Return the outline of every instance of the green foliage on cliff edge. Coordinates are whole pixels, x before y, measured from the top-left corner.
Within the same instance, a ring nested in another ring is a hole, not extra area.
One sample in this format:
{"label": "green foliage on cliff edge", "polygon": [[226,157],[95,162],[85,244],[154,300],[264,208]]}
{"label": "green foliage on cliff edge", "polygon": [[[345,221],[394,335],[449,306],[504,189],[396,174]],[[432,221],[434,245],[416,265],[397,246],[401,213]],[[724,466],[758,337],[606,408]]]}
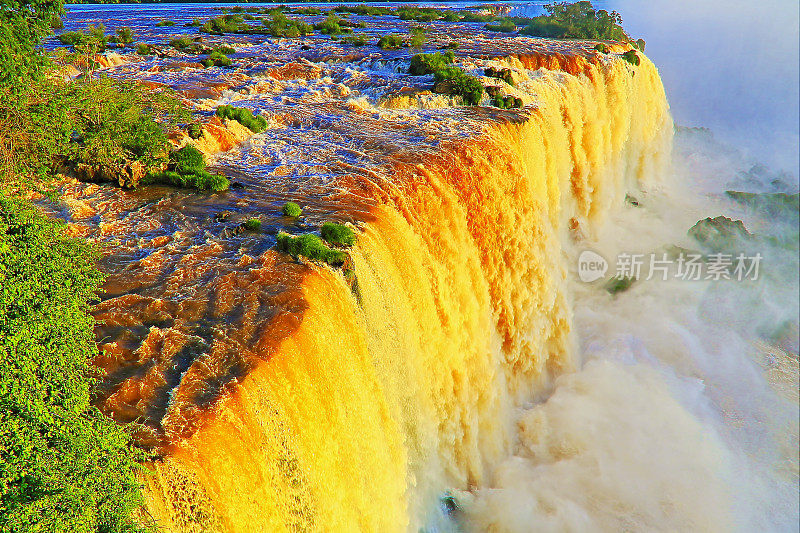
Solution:
{"label": "green foliage on cliff edge", "polygon": [[[94,378],[90,361],[97,354],[89,305],[103,277],[95,267],[96,251],[86,243],[64,235],[64,225],[43,216],[29,203],[13,197],[20,188],[41,187],[57,162],[81,150],[97,150],[96,157],[111,157],[122,145],[145,146],[148,140],[129,135],[128,125],[137,124],[137,108],[115,107],[121,100],[112,96],[110,103],[91,100],[99,94],[85,84],[68,87],[53,75],[53,66],[37,46],[62,8],[58,2],[0,0],[0,532],[75,532],[132,533],[148,530],[140,514],[142,499],[138,478],[144,453],[132,447],[128,432],[90,404]],[[118,112],[126,115],[125,120],[111,120]]]}
{"label": "green foliage on cliff edge", "polygon": [[590,1],[583,0],[573,3],[561,2],[550,4],[544,6],[548,14],[529,19],[524,28],[520,30],[519,34],[548,38],[591,39],[613,40],[626,42],[631,40],[622,27],[622,17],[615,11],[595,10]]}
{"label": "green foliage on cliff edge", "polygon": [[142,502],[137,476],[144,453],[131,447],[129,435],[118,424],[101,414],[90,402],[92,378],[89,360],[97,353],[88,303],[103,278],[94,267],[95,253],[89,244],[64,236],[64,225],[41,216],[29,203],[0,197],[0,457],[0,530],[10,532],[135,532],[145,530],[135,519]]}

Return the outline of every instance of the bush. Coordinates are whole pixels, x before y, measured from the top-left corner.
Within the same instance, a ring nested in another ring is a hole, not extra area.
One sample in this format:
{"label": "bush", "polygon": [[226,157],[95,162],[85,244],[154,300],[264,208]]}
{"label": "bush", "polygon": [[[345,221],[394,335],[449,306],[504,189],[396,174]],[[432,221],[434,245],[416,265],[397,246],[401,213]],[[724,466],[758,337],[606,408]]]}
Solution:
{"label": "bush", "polygon": [[225,45],[221,45],[214,48],[215,49],[213,50],[225,55],[229,54],[232,54],[236,52],[235,49],[229,46]]}
{"label": "bush", "polygon": [[260,231],[262,226],[262,221],[257,218],[251,218],[247,220],[242,224],[243,228],[249,231]]}
{"label": "bush", "polygon": [[512,21],[508,20],[504,20],[496,24],[487,24],[483,27],[489,31],[509,33],[516,31],[516,25]]}
{"label": "bush", "polygon": [[200,139],[203,135],[203,128],[201,124],[197,123],[192,123],[187,126],[187,133],[189,137],[195,140]]}
{"label": "bush", "polygon": [[276,13],[271,20],[266,19],[261,22],[265,27],[267,32],[272,36],[277,37],[294,38],[307,35],[313,33],[314,28],[310,25],[300,20],[290,19],[281,13]]}
{"label": "bush", "polygon": [[302,214],[302,210],[300,206],[296,203],[291,201],[285,203],[282,208],[283,215],[291,217],[297,217]]}
{"label": "bush", "polygon": [[204,170],[188,174],[181,174],[172,170],[168,170],[149,174],[143,183],[154,184],[159,183],[182,188],[189,188],[201,190],[207,190],[215,192],[221,192],[229,189],[230,185],[229,181],[225,176],[218,174],[212,174]]}
{"label": "bush", "polygon": [[260,116],[254,116],[250,109],[238,108],[228,105],[222,105],[217,108],[216,115],[221,118],[225,118],[231,120],[235,120],[252,131],[254,133],[259,133],[265,130],[267,126],[266,120]]}
{"label": "bush", "polygon": [[496,69],[492,67],[487,67],[489,68],[484,69],[484,76],[490,77],[502,80],[509,85],[513,86],[514,84],[512,73],[511,69],[507,68]]}
{"label": "bush", "polygon": [[314,25],[313,28],[323,34],[334,36],[339,34],[352,32],[352,30],[342,26],[343,19],[331,12],[323,22]]}
{"label": "bush", "polygon": [[632,65],[637,66],[640,64],[640,58],[637,54],[635,50],[630,50],[620,55],[623,59]]}
{"label": "bush", "polygon": [[155,25],[158,27],[174,26],[175,23],[170,20],[164,19],[160,21]]}
{"label": "bush", "polygon": [[349,247],[355,244],[356,237],[354,232],[348,227],[344,225],[331,222],[325,222],[321,229],[321,237],[330,244]]}
{"label": "bush", "polygon": [[455,55],[451,50],[444,53],[418,54],[412,56],[409,68],[409,74],[417,76],[431,74],[453,63]]}
{"label": "bush", "polygon": [[403,46],[404,42],[402,35],[391,33],[381,36],[377,44],[377,46],[383,50],[394,50],[398,49]]}
{"label": "bush", "polygon": [[206,164],[204,155],[197,149],[189,144],[170,153],[169,158],[170,169],[182,174],[190,174],[205,170]]}
{"label": "bush", "polygon": [[146,530],[137,519],[142,500],[137,476],[144,472],[138,461],[145,460],[145,453],[133,447],[126,429],[104,415],[91,403],[95,373],[89,363],[97,354],[90,305],[103,278],[94,265],[97,253],[88,243],[65,236],[65,225],[41,216],[31,204],[0,195],[0,270],[4,279],[0,286],[0,460],[0,523],[3,531],[21,532],[101,531],[111,533],[132,533]]}
{"label": "bush", "polygon": [[134,34],[130,27],[121,27],[116,29],[116,36],[117,42],[124,46],[132,43]]}
{"label": "bush", "polygon": [[498,94],[494,96],[492,103],[497,107],[503,109],[510,109],[521,108],[523,104],[522,99],[514,97],[510,95],[502,96]]}
{"label": "bush", "polygon": [[466,104],[471,105],[477,105],[482,97],[484,89],[480,81],[475,77],[467,74],[460,68],[449,66],[436,71],[434,75],[436,82],[435,90],[449,94],[453,94],[461,96]]}
{"label": "bush", "polygon": [[347,36],[342,39],[342,43],[349,44],[356,47],[364,46],[368,44],[369,40],[366,34],[361,33]]}
{"label": "bush", "polygon": [[610,49],[606,44],[600,43],[595,46],[595,50],[599,52],[604,54],[608,54],[610,53]]}
{"label": "bush", "polygon": [[205,66],[203,67],[209,68],[214,66],[221,67],[228,67],[232,65],[232,60],[225,55],[215,50],[209,54],[209,56],[200,62]]}
{"label": "bush", "polygon": [[396,14],[401,20],[411,20],[419,22],[430,22],[444,18],[447,13],[446,11],[434,8],[411,6],[402,6],[397,9]]}
{"label": "bush", "polygon": [[[371,6],[366,4],[358,4],[360,5],[351,6],[341,5],[334,8],[332,11],[342,13],[350,13],[363,16],[383,16],[392,14],[392,10],[388,8]],[[320,14],[318,13],[309,13],[312,14]]]}
{"label": "bush", "polygon": [[290,254],[296,257],[302,256],[315,261],[326,263],[332,266],[340,266],[344,264],[347,258],[347,254],[341,251],[332,249],[325,245],[321,238],[315,235],[310,233],[297,236],[293,236],[284,232],[280,232],[277,237],[277,247],[279,251]]}

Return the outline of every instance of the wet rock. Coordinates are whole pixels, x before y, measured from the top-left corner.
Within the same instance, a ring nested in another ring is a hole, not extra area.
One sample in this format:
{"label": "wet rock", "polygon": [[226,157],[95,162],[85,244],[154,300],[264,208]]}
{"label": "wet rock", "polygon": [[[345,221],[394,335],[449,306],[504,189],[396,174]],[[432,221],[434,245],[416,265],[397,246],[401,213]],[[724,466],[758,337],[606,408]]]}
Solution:
{"label": "wet rock", "polygon": [[223,211],[221,212],[216,214],[214,217],[215,222],[223,222],[227,220],[231,217],[232,213],[229,211]]}
{"label": "wet rock", "polygon": [[733,248],[738,241],[752,239],[752,234],[747,230],[741,220],[734,220],[730,218],[722,216],[713,218],[710,217],[699,221],[688,231],[688,235],[692,237],[702,245],[715,251],[719,251]]}
{"label": "wet rock", "polygon": [[123,163],[111,165],[92,165],[84,163],[78,163],[73,166],[73,170],[76,178],[82,181],[98,183],[105,182],[115,183],[124,188],[136,188],[141,180],[145,175],[145,170],[143,165],[138,161],[131,161]]}

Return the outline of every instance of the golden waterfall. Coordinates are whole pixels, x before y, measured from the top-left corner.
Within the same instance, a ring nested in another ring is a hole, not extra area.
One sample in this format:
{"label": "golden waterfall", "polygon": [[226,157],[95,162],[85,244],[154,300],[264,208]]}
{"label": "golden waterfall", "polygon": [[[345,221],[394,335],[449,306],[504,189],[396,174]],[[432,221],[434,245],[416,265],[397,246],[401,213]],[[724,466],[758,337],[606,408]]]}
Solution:
{"label": "golden waterfall", "polygon": [[[395,163],[394,174],[373,182],[378,198],[353,254],[358,288],[352,291],[342,276],[322,267],[304,279],[302,291],[309,305],[298,328],[283,341],[276,354],[249,373],[192,437],[172,445],[164,459],[153,464],[147,488],[149,510],[164,526],[179,531],[418,531],[445,490],[479,488],[491,467],[508,454],[515,433],[514,408],[545,396],[553,377],[573,369],[565,243],[591,233],[607,212],[641,183],[656,176],[668,158],[673,128],[662,84],[653,64],[645,56],[635,69],[620,59],[567,71],[541,69],[531,74],[535,107],[522,119],[490,122],[481,135],[443,146],[440,154],[415,164]],[[512,58],[511,66],[529,66],[527,58]]]}

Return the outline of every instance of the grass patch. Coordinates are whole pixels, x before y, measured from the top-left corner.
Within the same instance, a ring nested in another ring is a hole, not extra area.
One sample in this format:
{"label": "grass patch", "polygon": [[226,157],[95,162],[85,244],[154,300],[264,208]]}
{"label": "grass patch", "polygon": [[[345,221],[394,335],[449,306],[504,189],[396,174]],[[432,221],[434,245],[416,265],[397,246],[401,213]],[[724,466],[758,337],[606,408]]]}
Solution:
{"label": "grass patch", "polygon": [[282,210],[283,215],[290,217],[299,217],[302,213],[302,209],[297,203],[289,201],[283,205]]}
{"label": "grass patch", "polygon": [[434,75],[436,83],[433,89],[438,93],[460,95],[467,105],[476,105],[479,103],[484,91],[482,83],[475,77],[468,74],[462,69],[453,66],[449,66],[436,71]]}
{"label": "grass patch", "polygon": [[452,64],[455,56],[451,50],[443,53],[423,54],[417,54],[412,57],[409,69],[409,74],[417,76],[423,75],[432,74],[439,70]]}
{"label": "grass patch", "polygon": [[367,35],[362,33],[357,34],[349,35],[340,40],[345,44],[349,44],[356,47],[364,46],[369,44],[369,39]]}
{"label": "grass patch", "polygon": [[324,240],[331,244],[341,246],[351,246],[355,244],[356,236],[352,229],[344,225],[331,222],[325,222],[321,229],[321,235]]}
{"label": "grass patch", "polygon": [[304,257],[308,259],[324,263],[335,267],[342,266],[345,262],[347,258],[347,254],[339,250],[332,249],[325,244],[321,238],[316,235],[309,233],[298,236],[293,236],[284,232],[280,232],[277,237],[277,247],[280,252],[287,253],[296,257]]}
{"label": "grass patch", "polygon": [[353,30],[345,26],[342,18],[338,17],[335,13],[331,12],[324,21],[313,26],[314,29],[325,35],[334,36],[346,33],[351,33]]}
{"label": "grass patch", "polygon": [[260,231],[262,226],[261,220],[257,218],[250,218],[242,223],[242,227],[246,230],[251,231]]}
{"label": "grass patch", "polygon": [[152,55],[153,53],[153,49],[151,45],[144,43],[139,43],[136,49],[136,53],[139,55]]}
{"label": "grass patch", "polygon": [[205,68],[209,68],[214,66],[219,67],[230,67],[232,64],[232,60],[225,55],[216,50],[213,50],[206,59],[202,60],[201,63]]}
{"label": "grass patch", "polygon": [[300,20],[291,19],[280,13],[276,13],[271,20],[267,19],[262,20],[262,24],[270,35],[274,37],[295,38],[312,34],[314,30],[312,26]]}
{"label": "grass patch", "polygon": [[163,19],[156,24],[157,27],[161,27],[174,26],[175,22],[170,20],[164,19]]}
{"label": "grass patch", "polygon": [[515,32],[517,28],[515,23],[510,20],[506,19],[501,21],[497,23],[490,23],[485,25],[484,28],[487,30],[496,32],[509,33]]}
{"label": "grass patch", "polygon": [[256,116],[248,109],[242,108],[238,108],[228,105],[222,105],[217,108],[216,113],[218,117],[237,121],[241,124],[249,129],[254,133],[259,133],[265,130],[267,126],[266,120],[261,116]]}
{"label": "grass patch", "polygon": [[381,36],[377,44],[378,47],[383,50],[395,50],[400,48],[404,45],[404,40],[403,36],[398,34],[391,33]]}
{"label": "grass patch", "polygon": [[167,170],[149,174],[145,179],[145,183],[161,183],[183,188],[190,188],[219,192],[229,189],[230,183],[226,177],[218,174],[212,174],[206,171],[206,164],[204,155],[193,146],[187,145],[170,153]]}

